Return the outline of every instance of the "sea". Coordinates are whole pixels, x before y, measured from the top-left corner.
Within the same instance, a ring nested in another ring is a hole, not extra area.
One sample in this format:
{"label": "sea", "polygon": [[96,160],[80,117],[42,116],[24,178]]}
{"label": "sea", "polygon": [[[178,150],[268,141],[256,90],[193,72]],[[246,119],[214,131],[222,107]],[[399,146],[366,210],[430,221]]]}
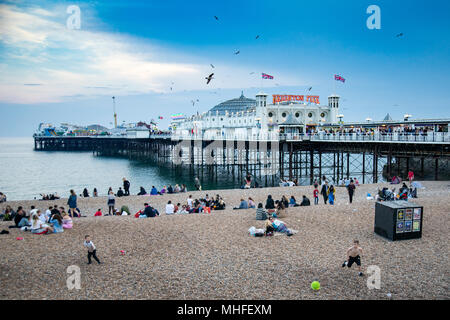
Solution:
{"label": "sea", "polygon": [[[135,195],[139,192],[141,185],[149,193],[153,185],[160,191],[164,186],[185,184],[188,190],[195,190],[194,180],[197,175],[201,179],[202,190],[226,189],[237,188],[244,184],[245,172],[234,174],[222,167],[208,172],[207,168],[195,172],[189,169],[158,164],[147,160],[130,159],[126,157],[93,155],[93,152],[69,151],[35,151],[33,137],[12,138],[0,137],[0,192],[6,194],[8,200],[28,200],[41,199],[43,194],[51,194],[56,193],[63,198],[67,198],[72,188],[79,196],[86,187],[91,196],[95,187],[98,192],[99,196],[106,196],[110,186],[115,193],[123,184],[124,177],[131,182],[130,193]],[[357,177],[362,183],[361,168],[361,155],[352,155],[353,162],[350,166],[351,177]],[[261,186],[278,186],[280,181],[278,175],[264,178],[255,177],[255,181]],[[297,180],[300,185],[310,185],[309,175],[305,171],[304,175]],[[333,166],[322,166],[322,173],[329,177],[333,176]],[[378,181],[382,183],[383,179],[381,172],[386,159],[380,159]],[[318,177],[317,167],[314,175]],[[285,170],[285,178],[289,174]],[[371,179],[365,182],[370,183]]]}
{"label": "sea", "polygon": [[[18,138],[0,137],[0,192],[6,194],[8,200],[25,200],[42,199],[41,194],[57,193],[64,198],[68,197],[71,189],[80,195],[85,187],[91,195],[94,188],[98,190],[99,196],[106,195],[110,186],[115,192],[123,185],[122,178],[126,178],[131,182],[130,193],[137,194],[142,185],[149,193],[153,185],[159,190],[164,186],[186,183],[188,190],[193,190],[195,177],[185,170],[173,170],[169,167],[158,165],[154,163],[126,158],[97,156],[90,152],[34,151],[34,141],[32,137]],[[202,186],[203,190],[216,189],[227,189],[237,187],[240,182],[229,180],[225,177],[217,179],[202,179]]]}

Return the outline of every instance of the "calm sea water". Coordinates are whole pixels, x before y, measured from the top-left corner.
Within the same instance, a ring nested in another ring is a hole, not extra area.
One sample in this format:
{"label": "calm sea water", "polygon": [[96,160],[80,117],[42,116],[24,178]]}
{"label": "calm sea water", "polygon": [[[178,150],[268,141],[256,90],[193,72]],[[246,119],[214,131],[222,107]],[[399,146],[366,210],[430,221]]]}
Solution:
{"label": "calm sea water", "polygon": [[[0,191],[7,195],[8,200],[25,200],[40,199],[40,193],[57,193],[63,197],[68,197],[70,189],[74,189],[78,195],[86,187],[91,195],[94,187],[98,189],[99,195],[106,195],[108,188],[112,187],[115,192],[122,186],[122,178],[126,177],[131,183],[130,193],[137,194],[141,185],[149,192],[153,184],[160,190],[164,185],[186,184],[189,190],[193,190],[194,184],[194,176],[187,170],[175,170],[146,162],[131,160],[125,158],[103,157],[94,156],[91,152],[78,152],[34,151],[34,142],[32,138],[0,138]],[[202,179],[203,189],[233,188],[240,184],[236,181],[227,181],[227,177],[223,177],[222,180]]]}

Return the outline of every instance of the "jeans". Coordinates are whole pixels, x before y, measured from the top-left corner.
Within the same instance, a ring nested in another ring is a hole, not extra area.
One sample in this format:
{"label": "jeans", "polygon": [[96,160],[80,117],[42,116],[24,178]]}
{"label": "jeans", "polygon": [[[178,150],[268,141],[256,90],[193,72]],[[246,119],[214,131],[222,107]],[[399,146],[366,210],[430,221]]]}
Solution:
{"label": "jeans", "polygon": [[316,197],[314,199],[314,203],[316,206],[319,202],[319,199],[320,198]]}
{"label": "jeans", "polygon": [[19,223],[18,226],[18,227],[22,228],[21,227],[27,226],[31,226],[31,224],[27,218],[22,218]]}
{"label": "jeans", "polygon": [[90,265],[91,261],[91,255],[99,264],[100,262],[96,255],[96,250],[91,251],[93,252],[88,251],[88,262]]}

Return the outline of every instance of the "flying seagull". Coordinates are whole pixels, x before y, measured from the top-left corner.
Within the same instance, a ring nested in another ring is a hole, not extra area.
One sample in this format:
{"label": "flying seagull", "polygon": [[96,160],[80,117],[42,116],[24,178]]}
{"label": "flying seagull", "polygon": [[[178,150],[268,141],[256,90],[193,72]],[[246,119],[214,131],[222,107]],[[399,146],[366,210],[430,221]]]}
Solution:
{"label": "flying seagull", "polygon": [[216,67],[212,64],[209,65],[213,68],[214,68]]}
{"label": "flying seagull", "polygon": [[215,16],[213,17],[217,20],[219,20],[217,16]]}
{"label": "flying seagull", "polygon": [[400,33],[396,35],[396,37],[400,37],[403,36],[403,33]]}
{"label": "flying seagull", "polygon": [[239,49],[238,52],[237,50],[234,54],[236,55],[240,53]]}
{"label": "flying seagull", "polygon": [[194,106],[195,105],[195,101],[191,100],[192,105]]}
{"label": "flying seagull", "polygon": [[207,80],[207,84],[209,84],[209,83],[213,78],[214,73],[212,73],[207,77],[204,78]]}
{"label": "flying seagull", "polygon": [[313,87],[309,87],[308,91],[310,91],[312,88]]}
{"label": "flying seagull", "polygon": [[252,75],[250,74],[254,74],[254,72],[250,72],[249,74]]}
{"label": "flying seagull", "polygon": [[259,35],[257,35],[255,39],[258,39],[259,37]]}

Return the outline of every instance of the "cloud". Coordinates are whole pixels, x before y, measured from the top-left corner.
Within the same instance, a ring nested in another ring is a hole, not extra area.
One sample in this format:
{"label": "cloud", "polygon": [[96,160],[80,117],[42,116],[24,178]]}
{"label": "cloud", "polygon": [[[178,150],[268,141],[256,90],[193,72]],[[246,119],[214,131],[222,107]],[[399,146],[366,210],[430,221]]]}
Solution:
{"label": "cloud", "polygon": [[[205,90],[221,88],[243,88],[253,86],[259,74],[249,75],[251,70],[245,67],[225,65],[215,66],[215,78],[208,86],[204,78],[212,71],[207,57],[191,57],[154,45],[147,40],[123,34],[111,33],[89,29],[83,29],[83,19],[79,31],[66,28],[67,10],[62,6],[51,8],[28,7],[24,8],[10,4],[0,4],[0,43],[5,52],[0,63],[0,102],[19,103],[29,103],[62,102],[68,99],[94,97],[106,95],[122,95],[169,92],[173,86],[173,92],[184,90]],[[82,18],[88,15],[82,10]],[[197,61],[189,64],[185,61]],[[283,78],[289,82],[288,77]]]}

